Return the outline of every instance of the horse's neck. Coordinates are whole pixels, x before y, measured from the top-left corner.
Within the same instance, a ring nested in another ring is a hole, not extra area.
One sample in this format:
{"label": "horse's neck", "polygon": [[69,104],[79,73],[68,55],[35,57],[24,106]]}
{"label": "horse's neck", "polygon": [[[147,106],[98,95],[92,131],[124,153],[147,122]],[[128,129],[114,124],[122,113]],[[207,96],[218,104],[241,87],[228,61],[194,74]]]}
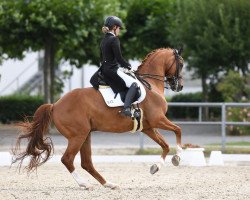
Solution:
{"label": "horse's neck", "polygon": [[164,75],[165,75],[163,66],[162,66],[163,64],[160,59],[155,58],[154,61],[156,62],[152,62],[151,59],[144,63],[143,64],[138,70],[139,74],[145,74],[154,75],[159,75],[152,78],[145,78],[151,85],[153,90],[155,90],[162,95],[164,95]]}

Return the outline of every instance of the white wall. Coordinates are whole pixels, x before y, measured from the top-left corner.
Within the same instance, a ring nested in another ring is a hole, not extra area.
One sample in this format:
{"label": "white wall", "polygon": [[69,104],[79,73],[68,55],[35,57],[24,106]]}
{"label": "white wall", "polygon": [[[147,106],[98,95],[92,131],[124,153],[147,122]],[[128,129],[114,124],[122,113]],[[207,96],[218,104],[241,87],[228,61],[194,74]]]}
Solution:
{"label": "white wall", "polygon": [[[27,53],[25,58],[22,61],[10,59],[11,60],[4,61],[0,67],[1,80],[0,81],[0,95],[7,95],[12,93],[33,75],[38,71],[38,52],[33,52],[31,53]],[[91,77],[95,72],[98,68],[96,66],[86,65],[81,69],[77,69],[76,67],[73,67],[73,75],[70,80],[65,80],[64,83],[65,87],[63,90],[63,95],[73,89],[82,87],[82,70],[84,74],[83,80],[84,78],[84,87],[91,87],[89,81]],[[191,73],[184,71],[184,89],[180,93],[194,92],[201,91],[200,81],[196,79],[197,80],[191,80]],[[70,70],[71,66],[67,63],[64,63],[61,67],[62,70]],[[136,69],[139,64],[139,61],[130,61],[132,67]],[[170,90],[166,90],[166,95],[171,96],[177,94]],[[3,90],[8,84],[12,83],[8,89],[4,91]],[[23,71],[28,68],[21,76],[19,76]]]}
{"label": "white wall", "polygon": [[[27,55],[22,61],[18,60],[11,59],[4,61],[0,67],[0,73],[1,77],[0,82],[0,95],[7,95],[13,93],[20,86],[38,71],[38,54],[35,52],[31,53],[27,53],[26,55]],[[4,91],[3,91],[5,87],[9,85],[11,83],[12,83],[8,89]],[[22,76],[19,76],[25,69],[27,70],[22,74]]]}
{"label": "white wall", "polygon": [[[84,87],[92,87],[90,83],[90,79],[94,73],[98,70],[98,67],[91,65],[86,65],[81,69],[73,68],[73,75],[70,80],[68,80],[64,81],[65,87],[63,91],[63,95],[64,94],[71,90],[77,88],[81,88],[82,86],[82,79],[81,81],[82,75],[82,71],[83,69],[84,77],[83,76],[84,83]],[[139,62],[137,61],[130,61],[131,66],[132,64],[133,69],[136,69],[139,64]],[[69,64],[64,64],[62,67],[63,70],[70,70],[71,68]]]}

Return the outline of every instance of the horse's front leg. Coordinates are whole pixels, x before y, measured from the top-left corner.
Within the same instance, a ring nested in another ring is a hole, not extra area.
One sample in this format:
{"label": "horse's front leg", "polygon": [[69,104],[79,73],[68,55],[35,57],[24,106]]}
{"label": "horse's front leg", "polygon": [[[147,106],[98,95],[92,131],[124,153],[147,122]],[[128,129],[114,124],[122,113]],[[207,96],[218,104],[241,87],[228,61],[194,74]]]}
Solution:
{"label": "horse's front leg", "polygon": [[180,161],[180,155],[182,151],[181,134],[181,128],[170,121],[164,116],[162,116],[158,121],[157,119],[157,123],[156,127],[165,130],[169,130],[174,132],[176,136],[176,140],[177,144],[176,149],[176,155],[173,156],[172,161],[173,165],[178,166]]}
{"label": "horse's front leg", "polygon": [[152,129],[143,130],[143,132],[147,135],[162,147],[163,151],[161,157],[160,162],[151,166],[150,171],[151,174],[153,174],[157,172],[163,166],[165,162],[165,159],[169,151],[169,146],[166,142],[163,136],[159,133],[157,129],[150,128]]}

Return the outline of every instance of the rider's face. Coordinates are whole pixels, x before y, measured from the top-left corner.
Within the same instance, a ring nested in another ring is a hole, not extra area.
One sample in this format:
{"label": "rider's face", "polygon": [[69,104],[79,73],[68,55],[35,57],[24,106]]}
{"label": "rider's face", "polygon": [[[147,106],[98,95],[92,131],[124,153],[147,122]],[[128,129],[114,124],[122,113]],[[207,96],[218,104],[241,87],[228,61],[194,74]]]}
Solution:
{"label": "rider's face", "polygon": [[118,36],[120,32],[120,27],[118,26],[116,26],[114,30],[115,35]]}

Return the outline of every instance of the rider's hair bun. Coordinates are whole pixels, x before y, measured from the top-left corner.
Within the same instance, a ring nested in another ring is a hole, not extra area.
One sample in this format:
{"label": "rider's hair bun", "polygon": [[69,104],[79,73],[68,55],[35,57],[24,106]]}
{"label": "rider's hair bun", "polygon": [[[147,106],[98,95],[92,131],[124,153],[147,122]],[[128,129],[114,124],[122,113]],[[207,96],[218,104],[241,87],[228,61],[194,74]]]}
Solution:
{"label": "rider's hair bun", "polygon": [[107,26],[103,26],[102,28],[102,32],[105,33],[109,32],[110,31],[108,27]]}

